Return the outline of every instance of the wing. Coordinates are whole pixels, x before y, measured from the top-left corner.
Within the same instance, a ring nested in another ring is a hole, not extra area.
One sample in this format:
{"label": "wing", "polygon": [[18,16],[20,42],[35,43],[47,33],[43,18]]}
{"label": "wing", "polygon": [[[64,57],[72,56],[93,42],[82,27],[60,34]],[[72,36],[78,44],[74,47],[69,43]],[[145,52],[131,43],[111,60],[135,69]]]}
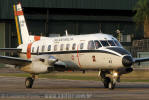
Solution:
{"label": "wing", "polygon": [[23,66],[33,63],[32,62],[31,60],[27,60],[19,58],[13,57],[4,56],[0,56],[0,63],[8,64],[12,65]]}
{"label": "wing", "polygon": [[149,61],[149,57],[145,57],[147,58],[134,58],[134,63],[140,62],[144,62]]}
{"label": "wing", "polygon": [[21,52],[22,50],[23,49],[15,48],[0,48],[0,52]]}

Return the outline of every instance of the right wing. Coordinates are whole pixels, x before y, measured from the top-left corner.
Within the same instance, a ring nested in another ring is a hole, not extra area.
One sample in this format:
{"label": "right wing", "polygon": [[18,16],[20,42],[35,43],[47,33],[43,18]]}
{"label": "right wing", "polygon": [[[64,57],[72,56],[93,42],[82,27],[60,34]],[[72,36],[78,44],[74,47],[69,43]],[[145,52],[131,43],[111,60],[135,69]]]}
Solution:
{"label": "right wing", "polygon": [[32,61],[30,60],[23,59],[15,57],[4,56],[0,56],[0,63],[8,64],[13,65],[20,66],[24,66],[32,63]]}

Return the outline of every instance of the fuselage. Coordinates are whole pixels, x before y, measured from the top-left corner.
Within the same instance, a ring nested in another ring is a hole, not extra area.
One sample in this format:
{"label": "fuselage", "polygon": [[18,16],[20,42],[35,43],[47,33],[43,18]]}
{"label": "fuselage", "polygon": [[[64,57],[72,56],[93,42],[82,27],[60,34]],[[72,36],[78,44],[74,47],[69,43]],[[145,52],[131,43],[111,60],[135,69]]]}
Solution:
{"label": "fuselage", "polygon": [[[117,69],[125,67],[130,67],[132,64],[132,58],[129,52],[123,48],[116,38],[110,35],[101,33],[98,33],[96,34],[81,35],[71,36],[55,37],[51,37],[44,39],[43,39],[26,44],[23,44],[18,47],[22,49],[22,51],[20,55],[23,58],[34,60],[38,58],[37,57],[42,55],[42,56],[46,55],[52,56],[56,58],[60,61],[68,68],[77,69],[77,68],[82,69]],[[36,67],[39,66],[46,66],[42,69],[44,70],[48,68],[49,67],[47,63],[46,64],[41,62],[37,63],[36,61],[35,69],[41,69],[41,67]],[[33,65],[31,66],[33,71]]]}

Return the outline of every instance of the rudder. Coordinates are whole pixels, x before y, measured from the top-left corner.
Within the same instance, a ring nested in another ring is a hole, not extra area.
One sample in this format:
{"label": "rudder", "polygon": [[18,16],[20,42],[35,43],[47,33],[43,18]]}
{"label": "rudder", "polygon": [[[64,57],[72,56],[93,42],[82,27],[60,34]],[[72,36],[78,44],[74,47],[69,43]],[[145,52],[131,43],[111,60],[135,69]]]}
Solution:
{"label": "rudder", "polygon": [[29,34],[28,30],[24,16],[23,9],[22,11],[21,3],[17,3],[19,4],[13,6],[14,10],[15,19],[17,32],[18,40],[19,46],[21,44],[25,44],[29,42]]}

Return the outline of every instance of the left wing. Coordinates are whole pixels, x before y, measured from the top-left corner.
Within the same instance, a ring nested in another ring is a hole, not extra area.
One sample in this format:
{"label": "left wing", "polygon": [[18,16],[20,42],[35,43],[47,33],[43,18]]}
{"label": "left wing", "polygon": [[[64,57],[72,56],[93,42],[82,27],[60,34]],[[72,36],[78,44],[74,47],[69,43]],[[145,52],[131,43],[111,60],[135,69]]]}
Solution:
{"label": "left wing", "polygon": [[132,59],[134,60],[134,63],[140,62],[144,62],[149,61],[149,57],[145,57],[147,58],[136,58]]}
{"label": "left wing", "polygon": [[0,48],[0,52],[21,52],[22,50],[23,49],[15,48]]}
{"label": "left wing", "polygon": [[0,63],[9,64],[11,65],[24,66],[32,63],[32,61],[30,60],[23,59],[15,57],[4,56],[0,56]]}

